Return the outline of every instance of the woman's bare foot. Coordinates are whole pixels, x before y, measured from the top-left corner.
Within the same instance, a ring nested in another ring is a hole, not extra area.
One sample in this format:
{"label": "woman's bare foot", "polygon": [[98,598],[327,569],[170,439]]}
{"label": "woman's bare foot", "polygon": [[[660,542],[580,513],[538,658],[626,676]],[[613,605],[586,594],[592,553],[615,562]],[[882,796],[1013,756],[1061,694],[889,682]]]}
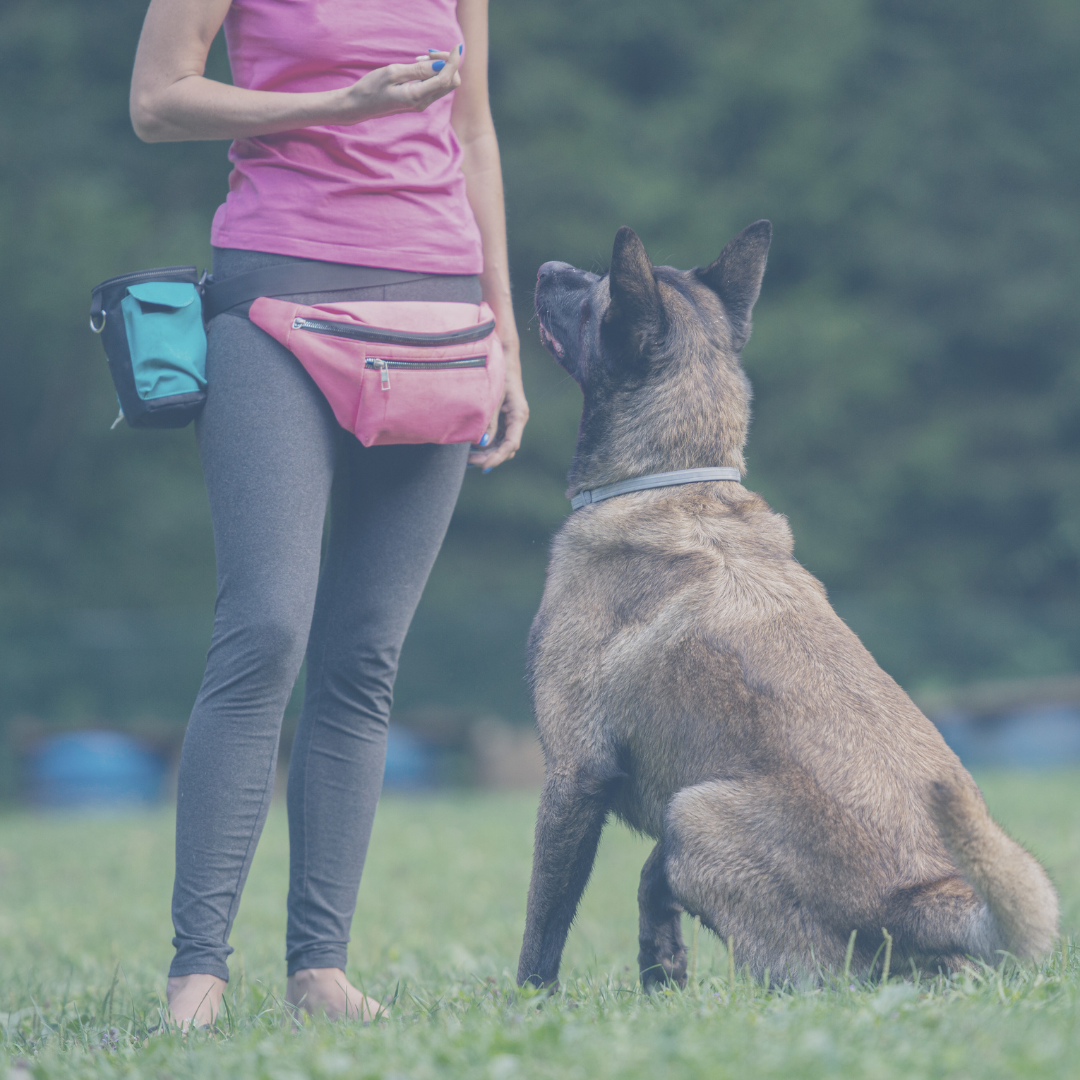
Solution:
{"label": "woman's bare foot", "polygon": [[227,984],[225,980],[209,974],[192,974],[184,976],[168,978],[166,989],[170,1022],[185,1032],[192,1026],[200,1027],[211,1026],[214,1022]]}
{"label": "woman's bare foot", "polygon": [[373,999],[366,997],[348,981],[343,970],[335,968],[301,969],[287,978],[286,1002],[296,1009],[302,1009],[309,1015],[323,1014],[330,1019],[361,1019],[365,1024],[385,1014],[385,1010]]}

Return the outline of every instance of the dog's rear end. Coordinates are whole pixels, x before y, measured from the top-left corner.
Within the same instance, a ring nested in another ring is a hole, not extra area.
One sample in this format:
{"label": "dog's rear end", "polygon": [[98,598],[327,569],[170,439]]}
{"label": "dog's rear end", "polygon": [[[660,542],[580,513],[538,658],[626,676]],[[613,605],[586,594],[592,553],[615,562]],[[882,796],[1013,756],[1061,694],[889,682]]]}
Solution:
{"label": "dog's rear end", "polygon": [[932,812],[944,844],[966,882],[979,898],[981,937],[974,936],[966,953],[992,958],[1001,950],[1022,958],[1038,957],[1048,951],[1058,931],[1058,899],[1042,866],[991,819],[976,785],[965,775],[959,782],[934,784],[930,796]]}
{"label": "dog's rear end", "polygon": [[[556,538],[545,595],[530,644],[536,712],[547,761],[519,979],[547,985],[556,979],[563,945],[610,811],[658,841],[641,874],[640,962],[644,983],[686,978],[679,915],[686,909],[735,945],[738,962],[779,980],[842,965],[851,930],[857,931],[854,964],[867,971],[886,928],[897,956],[952,967],[968,954],[993,960],[1001,949],[1026,957],[1045,951],[1056,932],[1057,900],[1041,866],[991,822],[976,786],[930,724],[834,614],[820,585],[793,560],[787,523],[738,483],[716,482],[622,496],[575,513]],[[608,279],[551,263],[542,269],[536,302],[545,342],[582,385],[586,400],[570,490],[673,469],[742,464],[750,392],[738,362],[764,269],[769,225],[759,222],[740,235],[708,270],[687,272],[652,267],[631,231],[620,231]]]}

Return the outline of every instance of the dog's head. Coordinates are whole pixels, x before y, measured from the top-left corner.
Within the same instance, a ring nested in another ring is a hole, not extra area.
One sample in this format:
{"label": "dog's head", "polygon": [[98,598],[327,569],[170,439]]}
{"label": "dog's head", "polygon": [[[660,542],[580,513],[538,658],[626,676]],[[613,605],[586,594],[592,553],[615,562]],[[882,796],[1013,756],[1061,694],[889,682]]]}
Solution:
{"label": "dog's head", "polygon": [[761,220],[745,228],[709,267],[684,271],[652,265],[638,236],[625,226],[616,235],[609,274],[601,276],[553,261],[540,267],[535,298],[542,342],[583,389],[584,403],[576,453],[570,476],[571,491],[655,472],[714,465],[745,467],[742,453],[749,420],[750,386],[740,367],[739,352],[750,336],[752,308],[759,294],[771,237],[771,223]]}

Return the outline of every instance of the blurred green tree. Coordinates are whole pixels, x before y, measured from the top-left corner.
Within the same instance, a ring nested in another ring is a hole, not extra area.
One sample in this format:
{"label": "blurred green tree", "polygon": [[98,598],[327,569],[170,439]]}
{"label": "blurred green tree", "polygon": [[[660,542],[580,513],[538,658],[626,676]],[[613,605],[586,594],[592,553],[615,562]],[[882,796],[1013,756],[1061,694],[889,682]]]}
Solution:
{"label": "blurred green tree", "polygon": [[[469,482],[403,661],[400,702],[442,701],[524,716],[523,636],[540,591],[547,539],[569,508],[561,496],[580,400],[528,331],[534,269],[548,257],[604,268],[616,227],[633,224],[657,262],[688,266],[709,261],[742,225],[767,215],[776,227],[773,253],[746,365],[757,391],[748,480],[793,521],[798,556],[830,586],[839,607],[891,672],[909,685],[1074,669],[1080,662],[1080,306],[1080,151],[1074,133],[1080,95],[1080,7],[1064,0],[949,0],[675,0],[662,6],[640,0],[492,0],[492,89],[506,172],[511,244],[533,414],[526,445],[512,465]],[[100,348],[84,325],[89,286],[127,268],[209,260],[208,222],[226,187],[225,143],[143,146],[127,122],[127,85],[145,0],[113,0],[106,10],[68,0],[10,0],[0,7],[0,288],[5,299],[0,424],[0,718],[25,710],[53,719],[155,713],[183,720],[209,633],[213,588],[212,545],[192,432],[109,432],[114,403]],[[211,55],[210,74],[229,78],[220,40]]]}

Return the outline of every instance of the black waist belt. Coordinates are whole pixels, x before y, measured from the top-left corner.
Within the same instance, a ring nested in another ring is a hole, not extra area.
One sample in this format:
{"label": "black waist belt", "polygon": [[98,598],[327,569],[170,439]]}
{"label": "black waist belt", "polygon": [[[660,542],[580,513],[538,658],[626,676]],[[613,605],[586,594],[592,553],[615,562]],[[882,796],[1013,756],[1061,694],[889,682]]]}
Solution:
{"label": "black waist belt", "polygon": [[448,276],[313,261],[297,263],[281,263],[228,277],[219,282],[207,277],[203,287],[203,315],[206,322],[222,312],[260,297],[315,293],[389,285]]}

